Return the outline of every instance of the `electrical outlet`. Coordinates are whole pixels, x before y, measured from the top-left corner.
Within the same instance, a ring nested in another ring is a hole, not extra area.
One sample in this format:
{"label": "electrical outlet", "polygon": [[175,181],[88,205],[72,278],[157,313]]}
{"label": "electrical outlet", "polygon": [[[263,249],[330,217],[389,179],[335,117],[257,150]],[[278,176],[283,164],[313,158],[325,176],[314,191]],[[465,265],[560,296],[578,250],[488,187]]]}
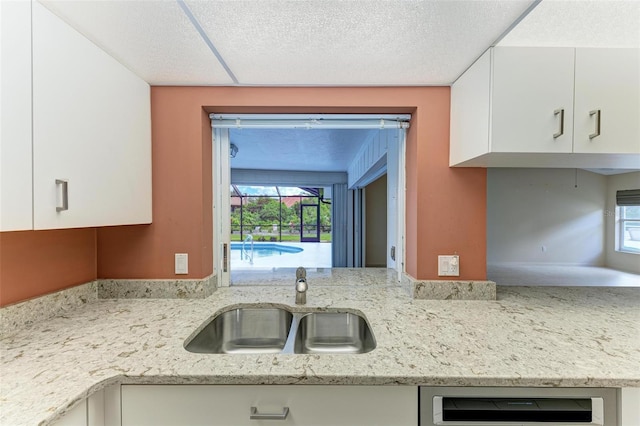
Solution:
{"label": "electrical outlet", "polygon": [[459,276],[459,255],[438,255],[438,276]]}
{"label": "electrical outlet", "polygon": [[188,274],[188,254],[184,253],[176,253],[175,256],[175,274]]}

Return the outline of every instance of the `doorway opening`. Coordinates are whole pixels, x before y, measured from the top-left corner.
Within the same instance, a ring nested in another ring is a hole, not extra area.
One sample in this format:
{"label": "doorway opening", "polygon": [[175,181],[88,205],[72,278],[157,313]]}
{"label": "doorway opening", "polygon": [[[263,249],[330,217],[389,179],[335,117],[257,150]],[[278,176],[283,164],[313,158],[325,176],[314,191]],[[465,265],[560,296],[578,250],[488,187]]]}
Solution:
{"label": "doorway opening", "polygon": [[385,174],[365,187],[366,194],[365,207],[365,252],[364,267],[386,267],[387,228],[388,224],[387,215],[387,175]]}
{"label": "doorway opening", "polygon": [[[234,284],[232,272],[242,270],[238,264],[229,262],[239,256],[257,272],[255,251],[256,245],[275,244],[269,255],[292,259],[302,251],[311,256],[315,244],[330,253],[330,262],[315,266],[309,258],[298,257],[300,263],[286,264],[280,268],[311,267],[364,267],[367,263],[367,223],[373,210],[386,209],[386,226],[374,226],[368,230],[385,234],[376,245],[382,255],[375,265],[396,270],[399,277],[404,267],[404,156],[405,132],[411,115],[370,115],[340,114],[286,115],[210,114],[213,130],[214,238],[214,260],[219,286]],[[366,203],[367,186],[384,175],[386,180],[386,190],[376,192],[387,196],[384,203]],[[293,211],[283,201],[283,194],[291,190],[305,191]],[[251,217],[259,204],[268,211]],[[279,269],[277,262],[270,262],[267,271]],[[262,194],[251,194],[247,188],[262,190]],[[240,224],[237,215],[238,203],[241,208],[242,219]],[[277,247],[285,244],[293,247]],[[244,215],[249,212],[249,221]]]}

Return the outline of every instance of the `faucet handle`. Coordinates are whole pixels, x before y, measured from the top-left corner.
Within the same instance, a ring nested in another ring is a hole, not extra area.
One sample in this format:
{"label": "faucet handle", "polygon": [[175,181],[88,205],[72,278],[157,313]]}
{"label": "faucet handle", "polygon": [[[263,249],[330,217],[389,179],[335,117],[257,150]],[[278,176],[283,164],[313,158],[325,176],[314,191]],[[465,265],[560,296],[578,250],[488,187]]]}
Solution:
{"label": "faucet handle", "polygon": [[297,268],[296,273],[296,279],[306,279],[306,269],[303,267],[301,266]]}

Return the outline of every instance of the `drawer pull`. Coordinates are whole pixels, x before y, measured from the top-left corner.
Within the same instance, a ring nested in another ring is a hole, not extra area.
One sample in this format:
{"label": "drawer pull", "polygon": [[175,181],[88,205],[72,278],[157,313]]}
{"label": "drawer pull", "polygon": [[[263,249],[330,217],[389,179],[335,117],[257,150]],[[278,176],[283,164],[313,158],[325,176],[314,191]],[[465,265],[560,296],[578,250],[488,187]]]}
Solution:
{"label": "drawer pull", "polygon": [[289,413],[289,407],[284,407],[281,413],[258,413],[257,407],[251,407],[250,416],[250,420],[285,420]]}

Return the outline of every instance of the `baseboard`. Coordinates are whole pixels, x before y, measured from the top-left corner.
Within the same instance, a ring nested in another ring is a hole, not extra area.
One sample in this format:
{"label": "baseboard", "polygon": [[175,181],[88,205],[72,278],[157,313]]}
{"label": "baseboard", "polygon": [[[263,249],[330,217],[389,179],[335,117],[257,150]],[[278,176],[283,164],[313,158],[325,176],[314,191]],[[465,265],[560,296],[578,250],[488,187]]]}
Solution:
{"label": "baseboard", "polygon": [[408,290],[412,298],[416,299],[435,300],[496,300],[496,283],[492,281],[478,280],[418,280],[405,273],[402,280],[402,286]]}
{"label": "baseboard", "polygon": [[214,274],[202,279],[185,279],[181,280],[169,279],[153,279],[141,280],[119,279],[102,279],[98,280],[98,299],[104,299],[154,298],[167,299],[173,298],[184,299],[190,299],[205,298],[213,294],[217,287],[217,276]]}
{"label": "baseboard", "polygon": [[202,279],[180,280],[124,280],[104,279],[93,281],[66,289],[0,308],[0,338],[7,337],[28,326],[63,314],[86,304],[95,302],[101,299],[156,298],[175,298],[184,299],[205,298],[213,294],[217,287],[217,280],[215,274]]}
{"label": "baseboard", "polygon": [[97,281],[90,282],[14,304],[0,308],[0,337],[6,337],[27,326],[64,314],[64,313],[97,300]]}

